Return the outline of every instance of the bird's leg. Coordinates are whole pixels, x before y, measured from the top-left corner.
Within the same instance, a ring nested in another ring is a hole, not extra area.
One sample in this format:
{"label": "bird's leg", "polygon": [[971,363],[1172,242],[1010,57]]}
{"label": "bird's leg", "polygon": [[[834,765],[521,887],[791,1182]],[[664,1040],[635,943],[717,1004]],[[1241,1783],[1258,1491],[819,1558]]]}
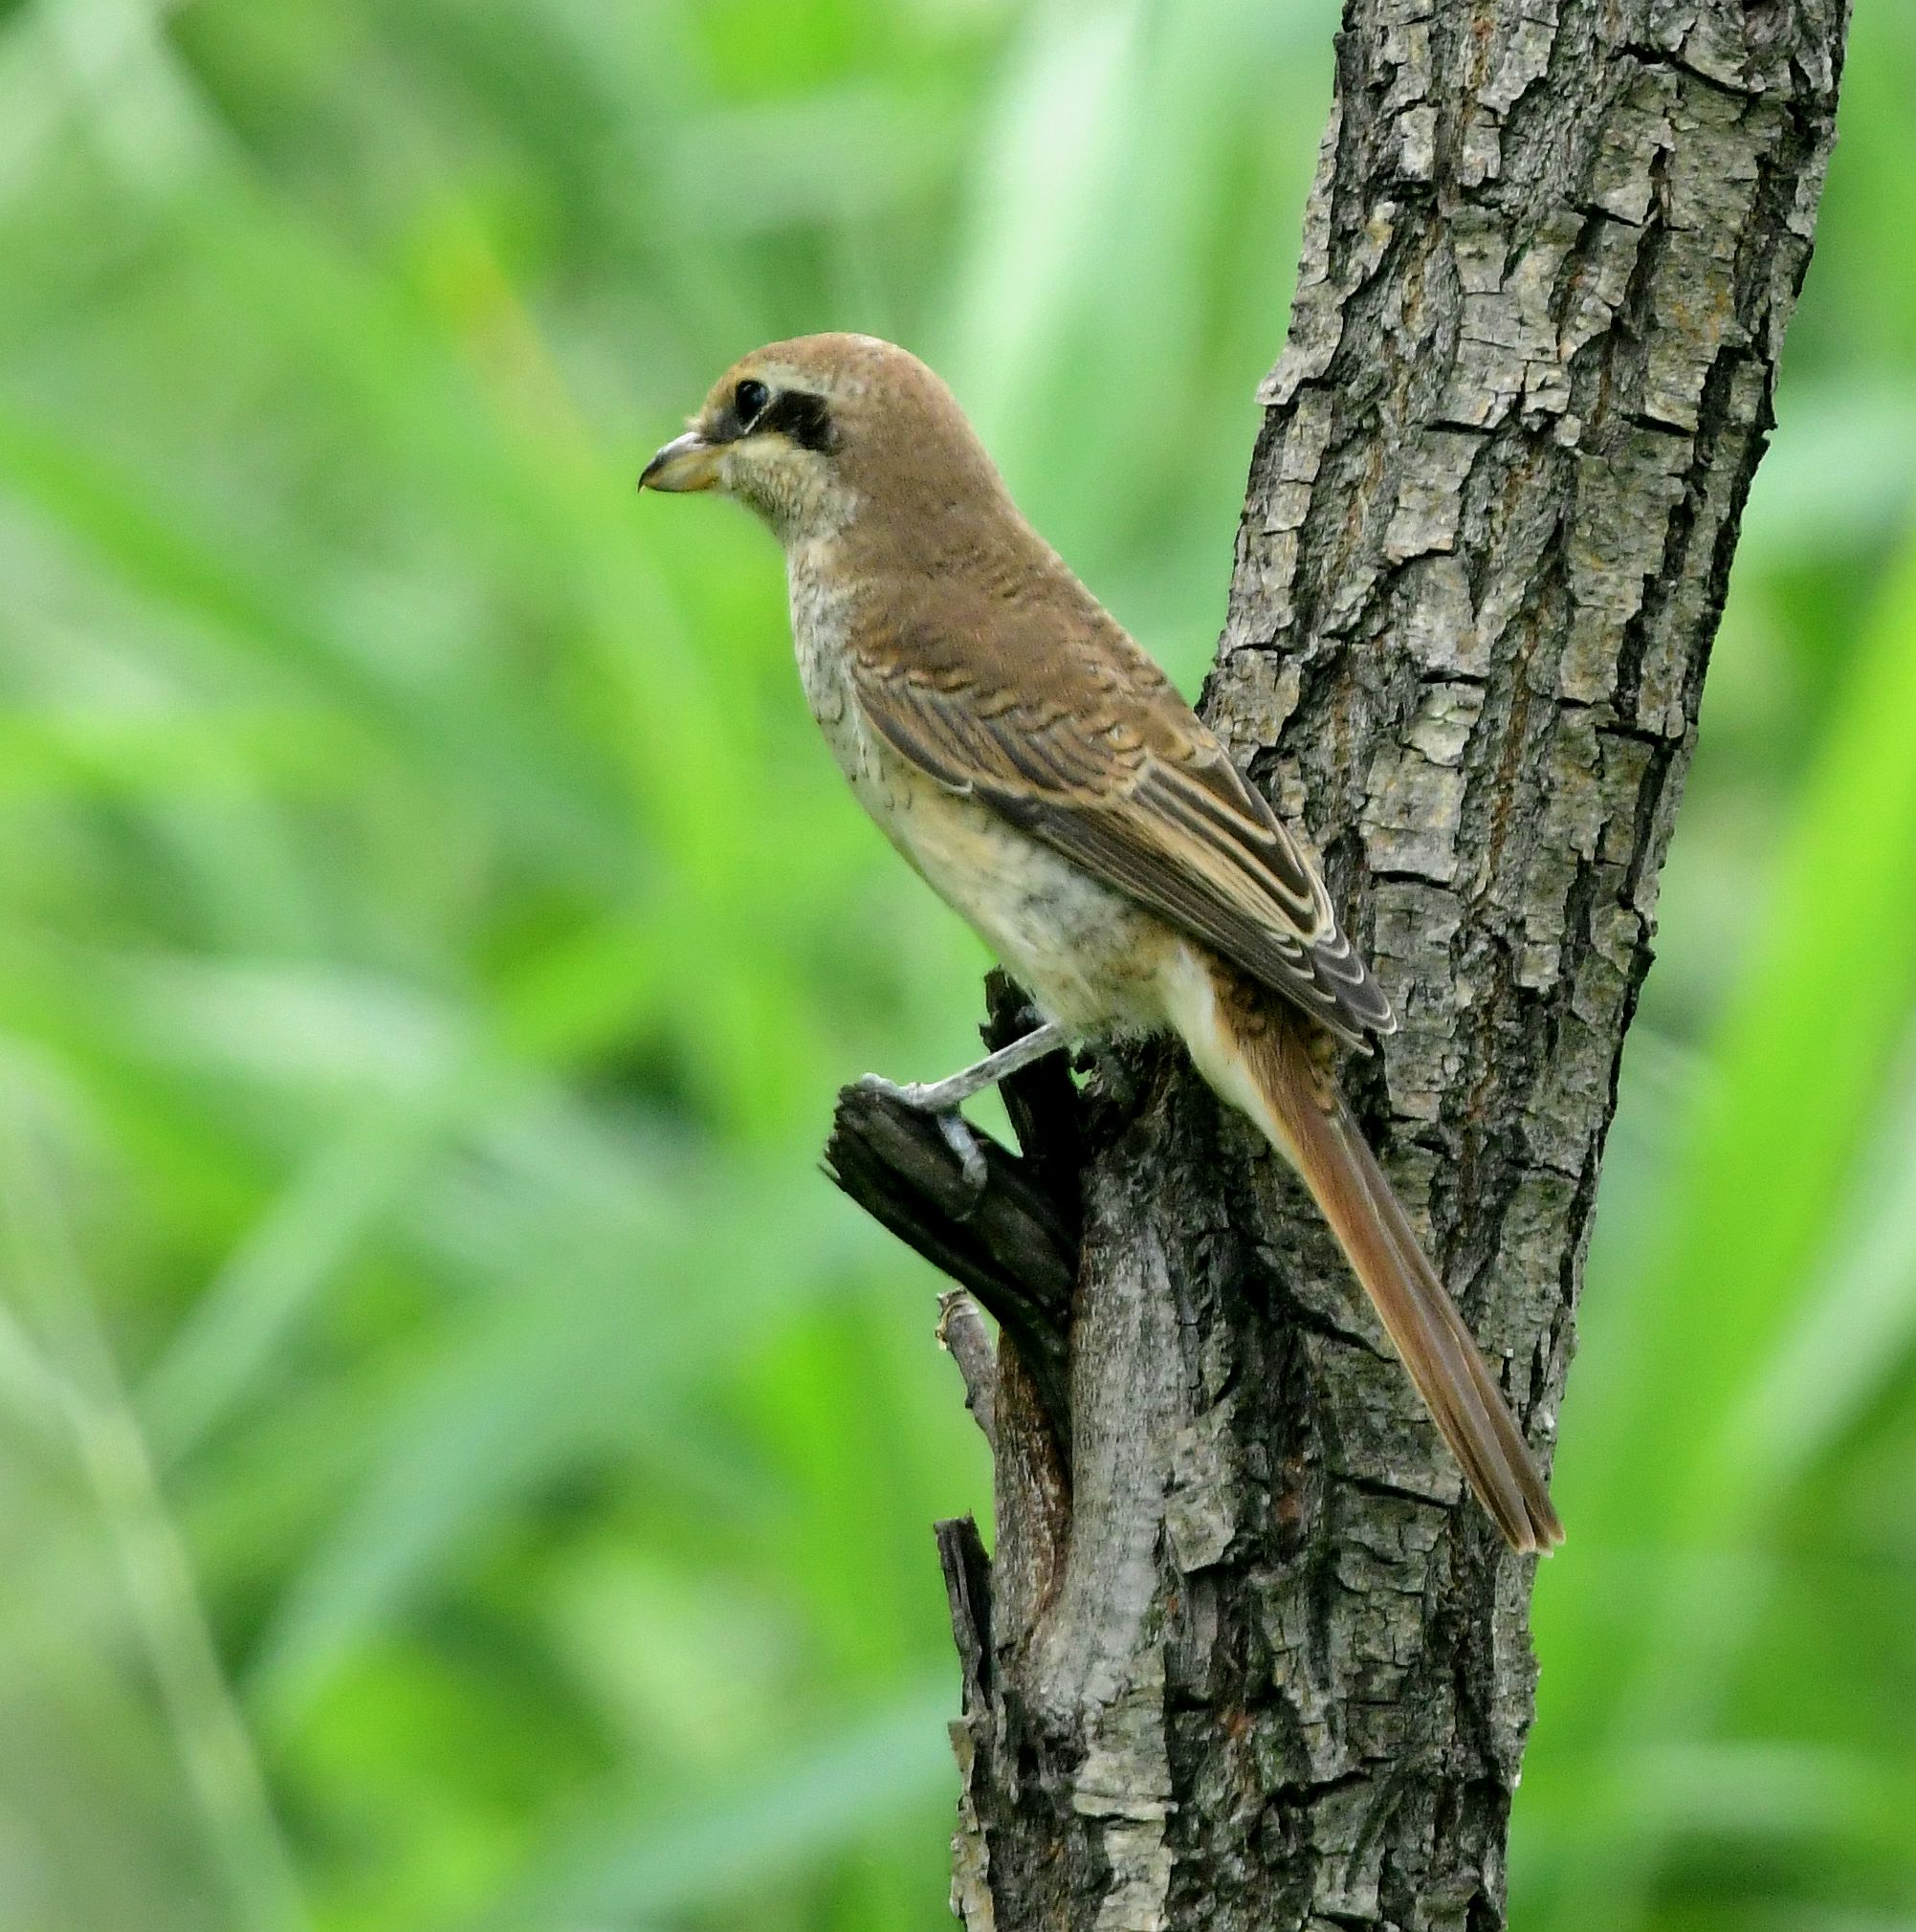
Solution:
{"label": "bird's leg", "polygon": [[959,1110],[962,1102],[1037,1060],[1068,1045],[1067,1034],[1057,1021],[1046,1021],[1029,1033],[957,1073],[934,1084],[896,1084],[875,1074],[867,1074],[857,1083],[860,1087],[934,1115],[946,1141],[960,1161],[966,1180],[975,1191],[982,1190],[987,1176],[984,1158],[972,1131]]}
{"label": "bird's leg", "polygon": [[1057,1021],[1047,1021],[969,1066],[935,1084],[895,1085],[871,1074],[860,1084],[887,1093],[920,1110],[953,1112],[968,1098],[1067,1044],[1065,1030]]}

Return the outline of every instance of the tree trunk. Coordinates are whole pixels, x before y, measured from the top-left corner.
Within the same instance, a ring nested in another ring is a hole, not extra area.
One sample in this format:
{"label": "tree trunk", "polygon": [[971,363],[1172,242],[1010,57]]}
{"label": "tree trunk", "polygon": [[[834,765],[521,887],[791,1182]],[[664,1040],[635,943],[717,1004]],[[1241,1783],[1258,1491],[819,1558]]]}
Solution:
{"label": "tree trunk", "polygon": [[[1306,827],[1402,1025],[1345,1077],[1373,1141],[1540,1450],[1552,1443],[1621,1043],[1649,957],[1657,880],[1691,747],[1704,671],[1831,147],[1847,0],[1349,0],[1287,349],[1267,382],[1209,718],[1284,815]],[[999,1474],[994,1561],[966,1524],[940,1526],[966,1683],[954,1905],[971,1932],[1501,1926],[1509,1807],[1532,1706],[1529,1564],[1510,1557],[1466,1493],[1315,1212],[1247,1125],[1219,1108],[1172,1048],[1100,1059],[1083,1100],[1041,1066],[1013,1092],[1026,1160],[997,1153],[985,1203],[967,1202],[947,1151],[870,1100],[844,1108],[831,1154],[844,1184],[975,1290],[1004,1325],[992,1415]]]}

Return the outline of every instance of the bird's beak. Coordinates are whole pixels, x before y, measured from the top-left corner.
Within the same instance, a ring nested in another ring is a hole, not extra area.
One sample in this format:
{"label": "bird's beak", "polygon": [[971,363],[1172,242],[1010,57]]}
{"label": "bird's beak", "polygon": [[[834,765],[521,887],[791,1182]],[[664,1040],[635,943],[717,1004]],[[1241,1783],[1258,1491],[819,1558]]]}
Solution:
{"label": "bird's beak", "polygon": [[673,494],[710,490],[717,481],[723,447],[710,442],[694,429],[673,439],[658,450],[641,473],[638,486]]}

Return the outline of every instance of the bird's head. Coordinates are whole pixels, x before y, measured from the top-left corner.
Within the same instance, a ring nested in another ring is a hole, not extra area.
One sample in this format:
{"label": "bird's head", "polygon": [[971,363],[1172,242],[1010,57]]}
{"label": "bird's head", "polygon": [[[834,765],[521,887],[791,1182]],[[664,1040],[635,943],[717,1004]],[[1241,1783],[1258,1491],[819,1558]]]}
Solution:
{"label": "bird's head", "polygon": [[868,335],[821,334],[770,344],[740,359],[714,386],[687,431],[658,450],[640,476],[640,487],[668,492],[720,491],[762,515],[787,545],[834,534],[860,517],[917,527],[971,510],[1008,508],[1000,478],[949,390],[936,375],[905,350]]}

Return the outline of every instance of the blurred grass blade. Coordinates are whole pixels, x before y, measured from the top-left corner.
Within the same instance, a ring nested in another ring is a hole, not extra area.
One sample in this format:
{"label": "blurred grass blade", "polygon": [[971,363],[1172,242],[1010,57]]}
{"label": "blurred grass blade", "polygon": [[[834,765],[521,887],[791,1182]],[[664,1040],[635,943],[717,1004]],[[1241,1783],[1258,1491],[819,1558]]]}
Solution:
{"label": "blurred grass blade", "polygon": [[1906,1377],[1916,1344],[1916,1040],[1905,1040],[1889,1104],[1873,1134],[1828,1263],[1814,1276],[1799,1313],[1725,1426],[1722,1459],[1751,1489],[1784,1490],[1837,1443],[1869,1407]]}
{"label": "blurred grass blade", "polygon": [[238,1404],[310,1305],[372,1230],[412,1189],[474,1094],[461,1068],[397,1103],[382,1098],[322,1148],[253,1230],[209,1286],[141,1389],[141,1405],[165,1458],[184,1457]]}
{"label": "blurred grass blade", "polygon": [[215,1863],[230,1888],[237,1922],[260,1932],[297,1932],[308,1923],[302,1896],[248,1730],[232,1697],[195,1591],[190,1563],[170,1518],[76,1252],[37,1095],[0,1063],[0,1197],[7,1274],[44,1332],[43,1348],[67,1401],[67,1427],[121,1566],[126,1622],[137,1638],[173,1733],[182,1773],[199,1804]]}
{"label": "blurred grass blade", "polygon": [[[391,1437],[370,1479],[293,1581],[256,1658],[254,1680],[283,1724],[305,1706],[356,1644],[434,1578],[473,1526],[595,1449],[614,1428],[630,1455],[654,1444],[670,1458],[689,1394],[752,1344],[770,1308],[830,1286],[833,1243],[821,1239],[836,1205],[813,1175],[761,1175],[669,1203],[658,1197],[661,1176],[616,1171],[601,1178],[581,1168],[575,1199],[522,1230],[532,1249],[521,1256],[509,1237],[498,1244],[507,1278],[474,1306],[395,1412]],[[796,1281],[772,1259],[795,1245],[818,1262]]]}
{"label": "blurred grass blade", "polygon": [[952,1684],[938,1681],[913,1690],[835,1736],[820,1739],[734,1790],[694,1805],[647,1805],[628,1820],[606,1819],[583,1832],[483,1922],[490,1932],[559,1932],[592,1923],[663,1925],[689,1912],[718,1909],[797,1866],[813,1864],[957,1787],[947,1728],[956,1712]]}
{"label": "blurred grass blade", "polygon": [[1037,375],[1056,349],[1082,280],[1079,273],[1134,77],[1131,72],[1141,11],[1134,0],[1082,11],[1052,6],[1035,10],[994,118],[981,143],[981,191],[970,253],[957,275],[962,302],[945,359],[950,379],[1002,466],[1015,473],[1040,423],[1021,407],[1017,384]]}

